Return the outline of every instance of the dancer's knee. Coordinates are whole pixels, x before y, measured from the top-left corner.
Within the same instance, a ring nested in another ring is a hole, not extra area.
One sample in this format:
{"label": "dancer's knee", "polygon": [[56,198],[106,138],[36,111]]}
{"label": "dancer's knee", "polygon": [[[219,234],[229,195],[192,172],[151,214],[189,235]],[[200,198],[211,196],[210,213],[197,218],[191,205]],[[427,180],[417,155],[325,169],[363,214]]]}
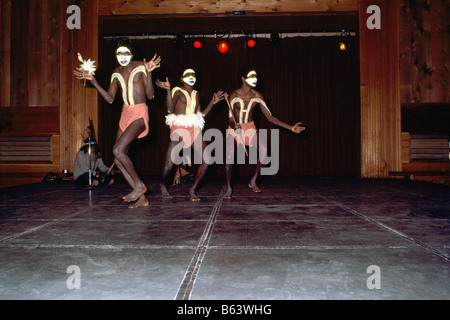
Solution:
{"label": "dancer's knee", "polygon": [[263,144],[260,144],[258,147],[259,160],[263,163],[267,156],[267,151],[268,151],[267,147]]}
{"label": "dancer's knee", "polygon": [[171,162],[170,164],[166,164],[163,169],[162,176],[163,179],[165,179],[171,172],[173,168],[173,164]]}
{"label": "dancer's knee", "polygon": [[235,149],[234,144],[231,148],[227,146],[226,150],[225,161],[226,159],[226,164],[232,164],[234,160],[235,156]]}
{"label": "dancer's knee", "polygon": [[203,163],[205,163],[209,165],[212,164],[212,159],[211,155],[210,155],[207,153],[203,155]]}
{"label": "dancer's knee", "polygon": [[115,161],[119,161],[117,160],[119,159],[125,155],[125,153],[122,147],[121,149],[120,147],[115,145],[116,146],[114,146],[112,151],[115,158]]}

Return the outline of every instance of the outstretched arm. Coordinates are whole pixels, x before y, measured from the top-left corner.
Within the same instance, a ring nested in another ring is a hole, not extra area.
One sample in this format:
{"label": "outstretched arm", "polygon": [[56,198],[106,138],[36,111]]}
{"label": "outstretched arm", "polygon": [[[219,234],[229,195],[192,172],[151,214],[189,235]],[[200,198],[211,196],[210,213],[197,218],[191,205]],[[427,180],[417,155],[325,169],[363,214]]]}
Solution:
{"label": "outstretched arm", "polygon": [[223,91],[219,91],[215,93],[214,93],[212,98],[210,102],[204,111],[202,111],[203,115],[205,115],[206,116],[214,105],[225,98],[224,93]]}
{"label": "outstretched arm", "polygon": [[174,106],[171,91],[171,86],[168,78],[166,76],[166,80],[167,81],[163,82],[159,80],[156,80],[156,83],[160,88],[165,89],[166,89],[167,93],[166,106],[167,106],[168,114],[173,113],[174,109]]}
{"label": "outstretched arm", "polygon": [[268,119],[268,121],[280,127],[282,127],[293,132],[298,134],[305,130],[306,128],[302,126],[299,126],[303,123],[301,122],[299,122],[293,125],[290,125],[280,120],[273,116],[270,116],[266,119]]}
{"label": "outstretched arm", "polygon": [[110,104],[112,104],[115,98],[115,96],[117,92],[117,81],[115,78],[112,82],[110,86],[108,91],[107,91],[100,85],[92,74],[88,72],[84,71],[75,70],[74,73],[77,78],[77,79],[84,80],[89,80],[98,91],[103,98]]}
{"label": "outstretched arm", "polygon": [[290,125],[280,120],[273,116],[264,101],[262,100],[263,103],[260,103],[260,107],[263,113],[269,122],[275,125],[286,129],[298,134],[305,130],[305,127],[300,126],[301,122],[297,123],[293,125]]}
{"label": "outstretched arm", "polygon": [[152,71],[157,68],[160,67],[161,59],[160,57],[159,57],[155,54],[151,61],[147,62],[144,58],[143,62],[147,72],[146,91],[146,95],[149,100],[153,99],[154,97],[154,88],[152,78]]}

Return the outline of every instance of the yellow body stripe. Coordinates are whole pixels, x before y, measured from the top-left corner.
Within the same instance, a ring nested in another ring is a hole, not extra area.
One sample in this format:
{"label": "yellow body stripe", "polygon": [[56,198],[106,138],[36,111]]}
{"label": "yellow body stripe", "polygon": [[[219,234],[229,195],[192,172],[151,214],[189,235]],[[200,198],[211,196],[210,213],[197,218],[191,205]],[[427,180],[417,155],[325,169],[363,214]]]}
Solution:
{"label": "yellow body stripe", "polygon": [[185,95],[187,103],[186,104],[186,114],[193,114],[197,103],[196,98],[196,92],[198,91],[194,90],[192,91],[191,95],[185,90],[179,87],[174,87],[172,90],[172,98],[173,98],[176,91],[180,91]]}
{"label": "yellow body stripe", "polygon": [[121,74],[117,73],[115,73],[112,75],[111,82],[116,78],[119,82],[122,88],[122,96],[124,103],[124,104],[129,105],[128,99],[127,98],[127,94],[126,85],[124,80]]}
{"label": "yellow body stripe", "polygon": [[114,73],[111,78],[111,83],[114,79],[118,79],[119,82],[122,88],[122,95],[124,103],[124,104],[129,105],[134,105],[133,90],[133,85],[134,77],[140,72],[144,73],[147,77],[147,73],[146,70],[144,66],[139,66],[132,71],[129,78],[128,85],[128,89],[125,83],[125,81],[123,77],[120,73]]}
{"label": "yellow body stripe", "polygon": [[134,105],[133,90],[133,81],[135,76],[140,72],[144,73],[146,77],[148,75],[144,66],[139,66],[132,71],[129,78],[128,87],[128,94],[130,105]]}
{"label": "yellow body stripe", "polygon": [[[234,110],[234,106],[237,102],[238,103],[240,104],[240,110],[239,123],[243,123],[243,121],[242,116],[243,118],[244,103],[242,99],[237,97],[231,101],[231,105],[233,112]],[[232,113],[231,109],[229,113],[230,115],[230,119],[233,116]]]}
{"label": "yellow body stripe", "polygon": [[[245,109],[244,102],[241,98],[235,97],[231,102],[231,106],[234,111],[234,104],[239,103],[240,105],[239,123],[248,123],[248,122],[250,111],[254,103],[258,103],[265,107],[271,116],[272,115],[265,102],[258,98],[252,98]],[[231,109],[229,112],[229,117],[231,118],[232,116]]]}

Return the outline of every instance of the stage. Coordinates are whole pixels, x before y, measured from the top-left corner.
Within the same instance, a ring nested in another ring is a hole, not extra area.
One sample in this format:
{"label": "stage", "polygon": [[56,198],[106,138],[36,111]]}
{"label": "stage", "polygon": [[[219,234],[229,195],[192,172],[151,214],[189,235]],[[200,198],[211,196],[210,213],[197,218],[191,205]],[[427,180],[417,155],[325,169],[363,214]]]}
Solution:
{"label": "stage", "polygon": [[160,197],[157,177],[146,177],[150,207],[131,209],[120,198],[131,190],[121,179],[111,186],[78,189],[71,181],[44,182],[0,189],[0,299],[66,299],[221,300],[321,300],[450,299],[450,190],[447,186],[397,179],[376,179],[300,177],[296,178],[261,177],[259,184],[264,193],[256,194],[248,188],[246,179],[237,179],[232,200],[223,199],[225,178],[217,177],[205,182],[197,192],[202,202],[190,203],[187,193],[192,182],[183,182],[181,186],[169,188],[174,198],[166,201]]}

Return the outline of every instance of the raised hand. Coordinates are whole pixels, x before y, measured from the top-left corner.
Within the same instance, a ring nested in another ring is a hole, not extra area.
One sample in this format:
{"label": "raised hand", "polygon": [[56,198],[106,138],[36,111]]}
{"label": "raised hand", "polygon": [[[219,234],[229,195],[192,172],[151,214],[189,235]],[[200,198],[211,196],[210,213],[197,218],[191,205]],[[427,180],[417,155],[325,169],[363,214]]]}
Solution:
{"label": "raised hand", "polygon": [[163,82],[157,79],[156,82],[156,83],[159,87],[163,89],[170,90],[171,88],[170,82],[169,81],[167,77],[166,76],[166,80],[167,81]]}
{"label": "raised hand", "polygon": [[214,105],[215,104],[224,99],[226,93],[223,92],[223,91],[219,91],[215,93],[214,93],[212,101]]}
{"label": "raised hand", "polygon": [[74,70],[74,75],[80,80],[87,80],[91,81],[95,79],[94,78],[93,74],[86,71],[81,71],[77,69]]}
{"label": "raised hand", "polygon": [[301,122],[297,123],[290,129],[294,132],[298,134],[305,130],[307,128],[303,127],[302,127],[299,125],[303,123]]}
{"label": "raised hand", "polygon": [[160,67],[161,59],[162,58],[156,55],[158,54],[155,54],[151,61],[147,62],[146,63],[146,59],[143,60],[144,64],[144,65],[146,68],[147,72],[150,72],[154,70],[155,69]]}

